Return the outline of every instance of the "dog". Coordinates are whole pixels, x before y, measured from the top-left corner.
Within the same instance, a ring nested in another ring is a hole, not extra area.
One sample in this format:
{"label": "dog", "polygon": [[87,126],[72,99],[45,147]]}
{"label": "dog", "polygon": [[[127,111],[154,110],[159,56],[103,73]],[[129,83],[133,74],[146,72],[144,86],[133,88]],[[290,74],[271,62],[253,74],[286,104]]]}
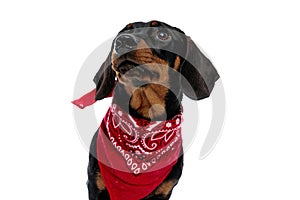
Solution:
{"label": "dog", "polygon": [[183,109],[181,103],[184,95],[193,100],[200,100],[209,96],[219,76],[211,61],[203,54],[191,39],[182,30],[159,21],[151,21],[146,23],[140,22],[131,23],[121,30],[113,41],[110,53],[94,77],[96,88],[84,97],[72,102],[82,108],[104,98],[113,96],[112,104],[93,138],[90,146],[87,184],[90,200],[136,200],[169,199],[182,174],[183,164],[183,154],[181,132],[182,113]]}

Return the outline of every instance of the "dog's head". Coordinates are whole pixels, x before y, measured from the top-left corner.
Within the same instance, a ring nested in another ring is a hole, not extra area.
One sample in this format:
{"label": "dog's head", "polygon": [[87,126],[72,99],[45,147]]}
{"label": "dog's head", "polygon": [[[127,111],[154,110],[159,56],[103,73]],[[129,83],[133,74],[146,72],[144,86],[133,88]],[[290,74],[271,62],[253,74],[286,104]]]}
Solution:
{"label": "dog's head", "polygon": [[[197,47],[194,42],[179,29],[158,21],[151,21],[147,23],[138,22],[129,24],[123,29],[119,33],[114,40],[109,55],[94,78],[97,88],[96,100],[99,100],[107,96],[113,90],[115,83],[115,78],[121,84],[126,92],[130,96],[140,96],[140,99],[147,98],[150,104],[165,107],[165,99],[170,97],[170,95],[181,99],[182,92],[191,99],[197,100],[205,98],[209,96],[215,82],[220,77],[212,64]],[[135,102],[130,102],[130,106],[136,109],[141,106],[141,102],[138,102],[135,97]],[[162,109],[157,109],[158,114]]]}

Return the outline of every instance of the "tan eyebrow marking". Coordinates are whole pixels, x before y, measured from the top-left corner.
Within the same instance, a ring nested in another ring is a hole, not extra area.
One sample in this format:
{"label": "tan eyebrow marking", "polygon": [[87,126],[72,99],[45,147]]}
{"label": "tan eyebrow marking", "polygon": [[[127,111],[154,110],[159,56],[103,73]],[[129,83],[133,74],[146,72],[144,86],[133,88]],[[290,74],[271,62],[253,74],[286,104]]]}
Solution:
{"label": "tan eyebrow marking", "polygon": [[131,23],[127,25],[126,28],[130,29],[133,28],[133,24]]}
{"label": "tan eyebrow marking", "polygon": [[151,26],[158,26],[158,22],[156,21],[152,21],[151,24]]}

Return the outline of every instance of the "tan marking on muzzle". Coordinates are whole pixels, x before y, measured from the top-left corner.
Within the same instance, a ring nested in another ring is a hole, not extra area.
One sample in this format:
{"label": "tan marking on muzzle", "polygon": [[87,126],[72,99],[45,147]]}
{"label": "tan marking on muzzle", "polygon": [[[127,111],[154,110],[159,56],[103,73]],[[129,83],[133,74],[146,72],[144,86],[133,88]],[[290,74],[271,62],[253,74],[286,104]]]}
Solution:
{"label": "tan marking on muzzle", "polygon": [[174,69],[178,71],[178,70],[180,66],[180,57],[178,56],[177,55],[174,63]]}

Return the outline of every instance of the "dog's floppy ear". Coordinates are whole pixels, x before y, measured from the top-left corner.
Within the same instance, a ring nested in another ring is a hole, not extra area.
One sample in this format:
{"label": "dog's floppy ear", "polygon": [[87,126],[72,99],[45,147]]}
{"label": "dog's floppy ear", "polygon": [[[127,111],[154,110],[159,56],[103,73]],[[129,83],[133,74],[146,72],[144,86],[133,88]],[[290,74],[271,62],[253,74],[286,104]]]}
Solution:
{"label": "dog's floppy ear", "polygon": [[187,37],[187,51],[185,60],[181,68],[181,73],[183,76],[181,80],[182,89],[185,95],[194,100],[199,100],[205,98],[209,96],[213,88],[216,81],[218,80],[219,76],[216,70],[209,59],[205,56],[191,39],[190,37]]}
{"label": "dog's floppy ear", "polygon": [[115,73],[112,69],[111,56],[111,52],[110,52],[104,63],[101,66],[99,70],[94,77],[94,79],[93,80],[96,85],[96,93],[95,98],[96,100],[100,100],[106,97],[111,93],[114,88],[115,82]]}

